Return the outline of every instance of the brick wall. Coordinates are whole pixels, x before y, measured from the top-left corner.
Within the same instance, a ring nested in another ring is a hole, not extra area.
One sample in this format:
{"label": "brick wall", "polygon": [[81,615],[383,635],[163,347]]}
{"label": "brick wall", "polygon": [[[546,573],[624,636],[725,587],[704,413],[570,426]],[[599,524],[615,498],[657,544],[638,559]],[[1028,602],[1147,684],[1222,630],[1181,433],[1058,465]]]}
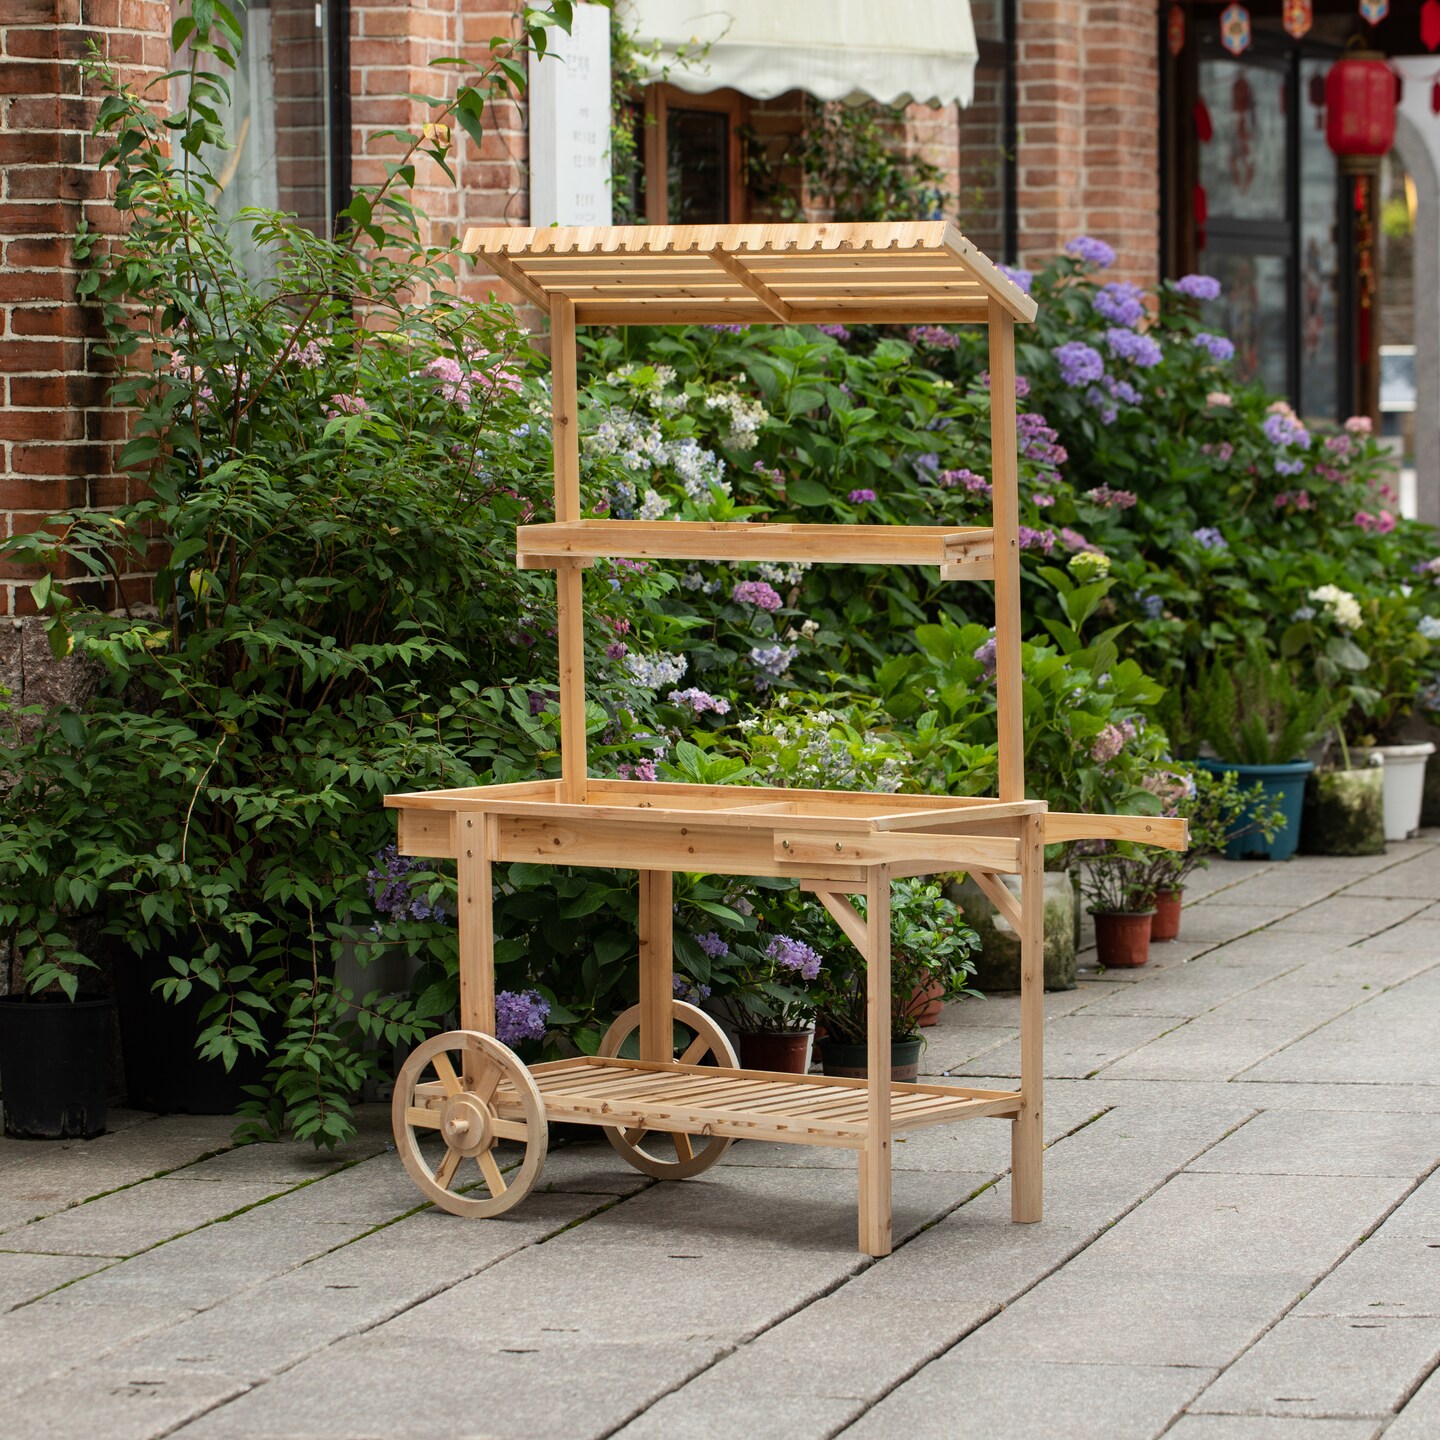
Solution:
{"label": "brick wall", "polygon": [[[167,67],[169,0],[4,0],[0,7],[0,397],[0,534],[27,533],[55,511],[75,504],[110,505],[125,497],[129,482],[113,470],[124,422],[104,406],[106,382],[92,354],[98,335],[91,317],[76,304],[71,242],[82,216],[99,229],[115,223],[104,198],[104,181],[93,168],[104,145],[88,136],[96,102],[84,93],[76,63],[92,35],[127,80],[148,81]],[[33,576],[12,565],[0,570],[0,618],[34,613],[28,590]],[[17,672],[23,673],[23,649],[36,643],[12,618],[9,631],[0,630],[0,682],[15,690]],[[144,595],[145,578],[135,576],[130,593]]]}
{"label": "brick wall", "polygon": [[1075,234],[1088,233],[1106,241],[1118,251],[1114,277],[1153,282],[1157,275],[1159,248],[1159,144],[1158,0],[1020,0],[1017,7],[1018,193],[1021,265],[1038,265]]}

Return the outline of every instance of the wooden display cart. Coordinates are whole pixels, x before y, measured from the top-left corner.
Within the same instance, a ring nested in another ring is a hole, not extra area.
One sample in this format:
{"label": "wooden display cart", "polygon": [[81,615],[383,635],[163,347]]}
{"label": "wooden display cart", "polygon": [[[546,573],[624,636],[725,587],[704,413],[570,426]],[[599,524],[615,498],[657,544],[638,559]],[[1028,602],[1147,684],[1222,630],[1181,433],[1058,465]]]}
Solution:
{"label": "wooden display cart", "polygon": [[[1059,814],[1024,795],[1014,325],[1034,318],[1036,305],[947,222],[877,224],[471,230],[464,245],[549,316],[552,339],[555,521],[517,528],[518,565],[557,571],[562,773],[556,780],[395,795],[401,853],[457,861],[460,1030],[424,1041],[404,1065],[392,1102],[396,1139],[405,1166],[426,1196],[452,1213],[489,1217],[510,1208],[530,1190],[546,1156],[548,1119],[599,1125],[629,1163],[661,1179],[693,1176],[713,1164],[736,1137],[848,1148],[859,1153],[859,1249],[875,1257],[891,1251],[891,1146],[894,1133],[986,1115],[1012,1124],[1012,1219],[1038,1222],[1042,1212],[1043,849],[1048,842],[1107,837],[1184,848],[1184,822],[1150,817]],[[1000,792],[996,800],[595,780],[587,774],[582,629],[582,572],[600,556],[703,560],[934,565],[946,579],[994,581]],[[577,324],[702,323],[977,323],[989,326],[993,523],[990,527],[653,522],[581,518],[575,331]],[[672,875],[674,871],[795,878],[824,905],[868,963],[868,1080],[742,1071],[724,1035],[705,1013],[672,997]],[[495,1037],[491,866],[512,861],[636,868],[640,873],[639,1004],[615,1020],[597,1055],[526,1066]],[[1002,1091],[891,1082],[890,881],[897,876],[967,870],[1021,935],[1020,1088]],[[493,1148],[502,1139],[524,1146],[519,1169],[502,1176]],[[422,1135],[444,1141],[435,1164],[420,1149]],[[638,1027],[638,1060],[617,1057]],[[1019,897],[995,877],[1019,876]]]}

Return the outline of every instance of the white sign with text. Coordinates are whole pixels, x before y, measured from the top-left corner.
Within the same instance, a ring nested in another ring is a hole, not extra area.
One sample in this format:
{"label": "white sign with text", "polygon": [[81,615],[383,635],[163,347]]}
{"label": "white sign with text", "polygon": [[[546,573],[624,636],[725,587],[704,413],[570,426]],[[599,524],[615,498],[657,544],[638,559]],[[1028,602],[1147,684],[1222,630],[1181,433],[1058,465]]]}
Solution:
{"label": "white sign with text", "polygon": [[610,10],[597,4],[576,4],[571,33],[550,27],[545,58],[531,56],[529,65],[530,223],[536,226],[604,226],[612,223],[610,167]]}

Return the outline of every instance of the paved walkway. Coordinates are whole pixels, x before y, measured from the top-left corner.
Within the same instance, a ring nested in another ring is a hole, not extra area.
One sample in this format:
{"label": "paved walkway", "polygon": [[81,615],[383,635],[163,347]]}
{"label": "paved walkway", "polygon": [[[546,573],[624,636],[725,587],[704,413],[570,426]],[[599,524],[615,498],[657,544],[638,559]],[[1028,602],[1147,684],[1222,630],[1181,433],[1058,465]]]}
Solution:
{"label": "paved walkway", "polygon": [[[114,1133],[84,1145],[0,1144],[0,1435],[184,1436],[186,1440],[539,1437],[961,1440],[1370,1440],[1435,1440],[1440,1430],[1440,944],[1440,832],[1371,859],[1215,866],[1193,889],[1183,935],[1142,972],[1104,974],[1047,999],[1047,1220],[1024,1228],[1008,1224],[1008,1126],[992,1121],[916,1132],[897,1148],[895,1254],[871,1263],[854,1253],[854,1160],[832,1151],[740,1143],[702,1178],[658,1185],[627,1169],[602,1142],[556,1150],[535,1194],[502,1221],[465,1222],[422,1206],[388,1144],[382,1110],[366,1114],[363,1139],[337,1157],[290,1145],[230,1148],[226,1120],[119,1114]],[[1016,1000],[1004,997],[950,1007],[926,1054],[929,1071],[1002,1080],[1016,1077]]]}

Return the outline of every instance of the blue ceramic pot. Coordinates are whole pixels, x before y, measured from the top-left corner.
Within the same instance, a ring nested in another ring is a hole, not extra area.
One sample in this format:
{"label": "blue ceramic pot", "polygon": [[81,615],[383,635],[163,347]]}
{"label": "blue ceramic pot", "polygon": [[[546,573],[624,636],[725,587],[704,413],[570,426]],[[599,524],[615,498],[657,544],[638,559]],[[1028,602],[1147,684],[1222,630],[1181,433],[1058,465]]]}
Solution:
{"label": "blue ceramic pot", "polygon": [[1266,858],[1273,860],[1288,860],[1293,856],[1299,841],[1306,778],[1315,768],[1313,762],[1304,760],[1265,765],[1250,765],[1200,758],[1194,764],[1214,774],[1235,773],[1240,788],[1249,789],[1258,781],[1263,785],[1267,797],[1279,805],[1285,815],[1284,823],[1269,842],[1257,831],[1241,837],[1225,846],[1226,859]]}

